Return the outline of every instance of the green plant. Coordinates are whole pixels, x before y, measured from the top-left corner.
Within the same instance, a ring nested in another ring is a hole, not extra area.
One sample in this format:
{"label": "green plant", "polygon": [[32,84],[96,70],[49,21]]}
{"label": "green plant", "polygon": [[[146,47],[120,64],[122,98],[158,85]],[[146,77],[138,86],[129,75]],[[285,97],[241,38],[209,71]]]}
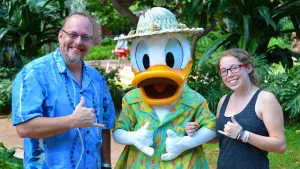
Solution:
{"label": "green plant", "polygon": [[280,103],[285,114],[285,118],[287,118],[290,120],[299,121],[300,119],[300,68],[300,64],[296,62],[296,65],[292,68],[288,70],[285,69],[282,65],[283,64],[272,64],[268,73],[264,78],[263,84],[262,84],[264,88],[266,88],[275,94]]}
{"label": "green plant", "polygon": [[1,67],[0,70],[0,114],[8,114],[10,113],[11,101],[11,94],[12,80],[16,72],[16,69],[14,68],[9,68]]}
{"label": "green plant", "polygon": [[107,73],[104,69],[99,69],[99,70],[103,76],[105,78],[110,90],[110,93],[112,97],[117,114],[118,113],[121,111],[122,107],[122,99],[126,92],[130,90],[131,89],[126,89],[124,90],[120,84],[116,83],[116,81],[119,81],[118,76],[117,78],[118,69],[113,70]]}
{"label": "green plant", "polygon": [[[253,1],[237,0],[223,0],[219,1],[217,13],[219,17],[219,25],[222,29],[222,33],[216,41],[208,48],[201,59],[207,60],[216,49],[223,47],[227,49],[237,47],[247,50],[250,54],[255,54],[259,55],[264,54],[269,62],[270,63],[276,63],[280,62],[283,64],[288,66],[289,68],[293,66],[292,58],[293,54],[287,48],[283,48],[287,45],[275,47],[269,45],[271,38],[276,38],[286,34],[289,34],[294,31],[299,31],[299,13],[300,1],[288,0],[276,0],[272,1],[268,0]],[[199,62],[200,65],[203,62]]]}
{"label": "green plant", "polygon": [[103,38],[101,41],[101,45],[103,46],[112,45],[116,45],[116,41],[111,38],[107,37]]}
{"label": "green plant", "polygon": [[90,51],[85,57],[84,59],[87,60],[99,60],[112,59],[113,57],[112,51],[115,47],[116,46],[112,44],[112,45],[101,46],[97,46],[93,47]]}
{"label": "green plant", "polygon": [[24,58],[28,58],[30,60],[40,55],[39,51],[43,46],[58,42],[57,41],[57,33],[61,26],[61,22],[63,18],[67,15],[67,9],[65,6],[65,0],[43,0],[37,1],[29,0],[25,1],[15,0],[2,0],[0,3],[0,64],[9,67],[21,67],[24,62]]}
{"label": "green plant", "polygon": [[17,72],[18,71],[14,68],[2,67],[0,67],[0,78],[2,79],[7,78],[12,79]]}
{"label": "green plant", "polygon": [[221,88],[221,80],[215,68],[216,67],[211,64],[205,64],[207,65],[202,65],[202,67],[195,67],[190,74],[187,82],[190,87],[195,90],[199,93],[204,96],[208,103],[210,111],[214,113],[215,114],[216,113],[217,105],[219,101],[220,98],[225,94],[227,90],[225,88]]}
{"label": "green plant", "polygon": [[1,79],[0,82],[0,114],[9,114],[10,112],[10,108],[11,106],[10,107],[11,103],[10,105],[11,99],[11,91],[12,83],[10,79]]}
{"label": "green plant", "polygon": [[14,157],[15,152],[15,148],[9,149],[6,148],[2,142],[0,142],[0,168],[3,169],[22,169],[23,167],[23,160],[18,158]]}

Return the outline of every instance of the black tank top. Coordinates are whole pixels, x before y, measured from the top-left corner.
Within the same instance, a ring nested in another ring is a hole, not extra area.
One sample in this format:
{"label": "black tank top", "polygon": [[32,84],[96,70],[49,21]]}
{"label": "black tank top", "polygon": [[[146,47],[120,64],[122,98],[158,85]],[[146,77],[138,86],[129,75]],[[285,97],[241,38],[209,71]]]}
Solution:
{"label": "black tank top", "polygon": [[[244,143],[223,135],[217,132],[217,136],[219,140],[219,146],[218,169],[269,169],[269,161],[267,157],[267,152],[257,148],[247,143]],[[244,109],[239,113],[234,116],[236,120],[244,129],[256,134],[264,136],[269,136],[268,132],[264,124],[257,116],[255,110],[255,106],[258,94],[262,90],[260,89],[256,91],[256,92]],[[228,121],[232,121],[230,117],[225,117],[224,114],[230,98],[231,93],[226,96],[226,97],[219,113],[219,116],[216,121],[216,130],[224,130],[224,126]]]}

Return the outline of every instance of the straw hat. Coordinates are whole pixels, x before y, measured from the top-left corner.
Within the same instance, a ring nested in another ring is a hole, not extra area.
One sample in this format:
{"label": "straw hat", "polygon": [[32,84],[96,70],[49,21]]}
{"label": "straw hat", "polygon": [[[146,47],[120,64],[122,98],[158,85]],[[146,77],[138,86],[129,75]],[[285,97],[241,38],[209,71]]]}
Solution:
{"label": "straw hat", "polygon": [[172,12],[165,8],[159,7],[155,7],[148,10],[143,14],[139,17],[139,20],[137,25],[137,29],[133,31],[130,31],[128,35],[126,36],[120,36],[113,39],[118,40],[128,40],[139,37],[155,35],[170,33],[176,33],[195,34],[195,33],[203,31],[203,28],[188,28],[185,24],[179,23],[177,22],[176,17]]}

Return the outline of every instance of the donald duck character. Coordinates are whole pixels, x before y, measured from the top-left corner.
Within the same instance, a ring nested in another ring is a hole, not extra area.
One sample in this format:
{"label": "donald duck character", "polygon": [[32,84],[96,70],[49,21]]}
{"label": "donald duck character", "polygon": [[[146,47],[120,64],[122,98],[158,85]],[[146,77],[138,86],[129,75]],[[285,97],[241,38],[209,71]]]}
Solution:
{"label": "donald duck character", "polygon": [[[130,91],[123,97],[122,106],[122,110],[113,131],[113,136],[116,142],[126,145],[115,167],[117,169],[178,169],[205,169],[209,168],[201,145],[215,137],[215,116],[210,112],[206,101],[200,94],[188,87],[185,83],[192,67],[191,50],[190,45],[184,35],[192,34],[203,30],[200,28],[189,28],[184,25],[178,23],[174,14],[167,9],[159,7],[155,7],[146,11],[139,19],[136,32],[131,32],[126,36],[116,38],[116,40],[123,39],[132,40],[131,51],[131,64],[135,75],[131,84],[137,88]],[[193,136],[187,136],[185,130],[185,124],[192,121],[197,121],[200,127]]]}

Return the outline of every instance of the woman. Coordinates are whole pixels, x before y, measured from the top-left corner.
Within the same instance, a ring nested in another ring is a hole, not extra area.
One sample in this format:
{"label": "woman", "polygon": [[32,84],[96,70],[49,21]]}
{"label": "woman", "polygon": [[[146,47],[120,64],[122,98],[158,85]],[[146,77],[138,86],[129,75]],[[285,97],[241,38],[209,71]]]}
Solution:
{"label": "woman", "polygon": [[[232,90],[233,92],[226,95],[221,98],[218,104],[216,126],[218,132],[217,137],[219,141],[219,146],[220,150],[218,160],[218,169],[269,169],[269,162],[267,156],[268,152],[284,153],[286,147],[284,135],[283,115],[281,107],[274,95],[267,91],[261,89],[256,86],[256,77],[254,71],[254,66],[250,57],[246,51],[241,49],[231,49],[224,52],[220,57],[217,68],[220,75],[225,86]],[[186,124],[186,131],[188,135],[192,135],[195,130],[197,124],[194,122]]]}

